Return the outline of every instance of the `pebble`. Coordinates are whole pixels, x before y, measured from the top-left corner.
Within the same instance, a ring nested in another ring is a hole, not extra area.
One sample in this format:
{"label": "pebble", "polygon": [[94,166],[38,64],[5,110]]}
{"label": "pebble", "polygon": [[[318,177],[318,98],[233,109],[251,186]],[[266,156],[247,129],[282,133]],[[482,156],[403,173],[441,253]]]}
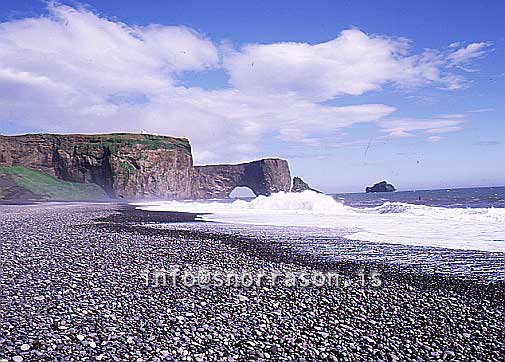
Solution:
{"label": "pebble", "polygon": [[238,299],[240,302],[244,302],[249,301],[249,298],[243,295],[238,295]]}
{"label": "pebble", "polygon": [[[265,233],[264,238],[237,237],[228,229],[211,224],[164,224],[163,230],[141,226],[152,220],[143,213],[114,211],[122,207],[115,205],[79,205],[51,207],[41,205],[30,208],[7,208],[0,205],[0,242],[3,264],[0,291],[9,303],[2,305],[6,312],[0,314],[0,356],[14,361],[33,360],[57,360],[64,356],[74,360],[141,361],[223,361],[270,360],[274,361],[361,360],[412,361],[434,359],[465,360],[499,360],[505,347],[500,335],[503,313],[500,288],[494,294],[484,288],[478,289],[462,280],[452,286],[449,280],[409,273],[389,275],[382,287],[366,289],[350,286],[345,289],[288,287],[210,288],[172,286],[152,287],[143,284],[142,271],[154,266],[178,265],[183,268],[208,266],[220,270],[320,271],[333,266],[312,258],[290,241],[270,240],[275,234]],[[93,220],[109,216],[119,222]],[[41,296],[45,296],[44,303],[32,303]],[[19,275],[30,275],[30,279],[21,279]],[[340,244],[330,246],[339,250]]]}
{"label": "pebble", "polygon": [[449,350],[448,350],[444,353],[448,356],[451,357],[455,357],[455,353],[453,351]]}

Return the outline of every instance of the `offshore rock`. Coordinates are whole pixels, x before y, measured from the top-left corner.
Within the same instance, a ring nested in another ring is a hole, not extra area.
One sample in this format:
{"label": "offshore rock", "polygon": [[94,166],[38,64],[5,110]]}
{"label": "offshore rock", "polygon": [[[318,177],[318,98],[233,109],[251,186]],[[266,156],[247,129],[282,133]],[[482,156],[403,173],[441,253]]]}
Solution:
{"label": "offshore rock", "polygon": [[313,191],[318,193],[322,193],[322,192],[312,188],[305,182],[300,177],[296,176],[294,178],[293,176],[293,181],[292,185],[291,192],[302,192],[308,190]]}
{"label": "offshore rock", "polygon": [[366,193],[386,192],[392,192],[396,191],[395,187],[391,184],[387,183],[387,181],[383,181],[373,185],[372,187],[366,187],[365,189]]}

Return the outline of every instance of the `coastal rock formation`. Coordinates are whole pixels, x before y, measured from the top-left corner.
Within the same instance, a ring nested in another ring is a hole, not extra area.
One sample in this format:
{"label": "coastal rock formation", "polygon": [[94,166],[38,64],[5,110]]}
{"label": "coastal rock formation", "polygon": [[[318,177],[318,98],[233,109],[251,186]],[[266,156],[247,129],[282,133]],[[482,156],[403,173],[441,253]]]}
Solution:
{"label": "coastal rock formation", "polygon": [[387,181],[383,181],[373,185],[372,187],[366,187],[365,189],[366,193],[386,192],[392,192],[396,191],[395,187],[391,184],[390,185]]}
{"label": "coastal rock formation", "polygon": [[272,193],[282,191],[287,192],[290,190],[291,182],[290,170],[286,160],[270,158],[241,164],[227,165],[217,165],[195,166],[194,171],[193,197],[202,199],[215,198],[226,198],[235,187],[248,187],[257,195],[264,195],[268,196]]}
{"label": "coastal rock formation", "polygon": [[36,134],[8,137],[0,135],[0,166],[22,166],[41,171],[65,181],[99,184],[111,197],[132,198],[153,196],[167,198],[183,198],[191,196],[191,185],[193,173],[193,164],[190,145],[187,139],[151,135],[127,134],[88,135],[65,135]]}
{"label": "coastal rock formation", "polygon": [[302,192],[308,190],[313,191],[318,193],[322,193],[322,192],[312,188],[298,176],[294,176],[296,177],[293,177],[293,181],[292,185],[291,192]]}
{"label": "coastal rock formation", "polygon": [[[109,196],[129,199],[142,198],[182,199],[189,198],[226,198],[236,186],[248,186],[257,195],[269,195],[274,192],[290,190],[291,182],[289,167],[287,161],[279,159],[265,159],[247,163],[232,165],[223,165],[193,166],[191,147],[187,139],[145,134],[116,133],[116,134],[82,135],[65,135],[39,134],[15,136],[0,136],[0,167],[24,167],[42,172],[65,181],[98,184]],[[4,180],[6,186],[9,181]]]}

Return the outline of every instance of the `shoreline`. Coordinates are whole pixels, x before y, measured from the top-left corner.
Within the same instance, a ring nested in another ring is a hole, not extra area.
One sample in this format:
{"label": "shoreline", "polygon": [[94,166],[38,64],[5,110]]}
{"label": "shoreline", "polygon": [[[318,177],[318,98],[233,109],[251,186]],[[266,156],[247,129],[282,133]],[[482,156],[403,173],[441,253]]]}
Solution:
{"label": "shoreline", "polygon": [[[505,304],[505,281],[485,281],[453,276],[421,273],[408,267],[402,266],[396,266],[384,263],[356,261],[329,261],[307,253],[295,253],[280,246],[258,240],[253,237],[245,236],[230,237],[230,235],[217,232],[210,233],[202,231],[179,231],[179,235],[186,233],[198,238],[210,237],[221,240],[238,248],[243,252],[255,257],[264,258],[271,261],[282,263],[291,263],[297,266],[326,270],[337,270],[345,273],[354,272],[361,267],[371,269],[380,270],[386,278],[393,278],[401,282],[429,288],[457,288],[463,294],[473,294],[477,296],[492,299]],[[195,222],[214,224],[210,221],[195,220],[203,214],[193,213],[162,211],[147,211],[138,209],[131,205],[120,205],[117,209],[118,213],[95,221],[113,223],[107,227],[121,231],[128,231],[134,228],[144,228],[144,232],[162,235],[165,234],[170,235],[174,231],[163,229],[154,229],[137,224]]]}
{"label": "shoreline", "polygon": [[418,275],[383,265],[367,265],[383,269],[384,283],[379,287],[352,287],[336,289],[328,286],[316,287],[186,287],[182,285],[155,287],[143,284],[142,271],[174,265],[187,267],[242,271],[262,270],[284,272],[306,269],[317,271],[334,270],[350,273],[358,267],[355,263],[329,263],[248,237],[179,229],[157,229],[139,224],[173,221],[187,223],[195,218],[195,214],[139,211],[125,204],[70,205],[0,207],[0,220],[3,272],[0,323],[0,358],[51,359],[66,356],[99,360],[160,360],[225,361],[260,360],[325,360],[329,361],[372,360],[499,360],[505,349],[503,283],[495,283],[487,286],[467,280]]}

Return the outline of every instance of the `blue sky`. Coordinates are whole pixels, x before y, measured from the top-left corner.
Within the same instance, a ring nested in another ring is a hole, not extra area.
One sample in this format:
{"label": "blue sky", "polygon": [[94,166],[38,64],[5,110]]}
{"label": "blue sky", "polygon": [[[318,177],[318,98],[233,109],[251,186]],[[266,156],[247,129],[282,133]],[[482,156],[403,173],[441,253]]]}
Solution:
{"label": "blue sky", "polygon": [[268,156],[288,158],[294,174],[301,176],[313,186],[328,192],[361,191],[365,186],[386,178],[401,189],[505,185],[505,100],[505,5],[504,1],[416,2],[384,1],[241,2],[237,1],[154,1],[145,3],[129,1],[46,2],[10,0],[0,2],[0,134],[36,132],[76,132],[147,131],[191,138],[197,163],[242,161]]}

